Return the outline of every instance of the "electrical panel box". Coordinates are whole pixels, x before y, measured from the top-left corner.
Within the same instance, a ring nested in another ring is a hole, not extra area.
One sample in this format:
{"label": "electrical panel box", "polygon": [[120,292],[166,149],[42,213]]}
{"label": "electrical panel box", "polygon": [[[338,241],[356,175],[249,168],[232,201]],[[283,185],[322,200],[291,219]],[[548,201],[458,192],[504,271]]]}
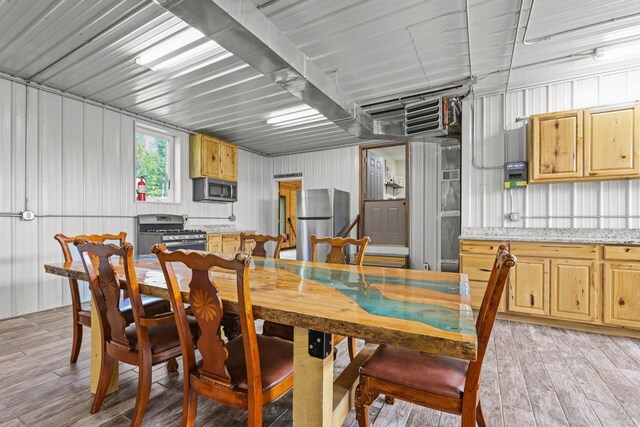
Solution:
{"label": "electrical panel box", "polygon": [[528,162],[524,161],[520,161],[518,162],[506,162],[504,166],[504,186],[506,189],[518,187],[523,187],[527,186],[528,180]]}

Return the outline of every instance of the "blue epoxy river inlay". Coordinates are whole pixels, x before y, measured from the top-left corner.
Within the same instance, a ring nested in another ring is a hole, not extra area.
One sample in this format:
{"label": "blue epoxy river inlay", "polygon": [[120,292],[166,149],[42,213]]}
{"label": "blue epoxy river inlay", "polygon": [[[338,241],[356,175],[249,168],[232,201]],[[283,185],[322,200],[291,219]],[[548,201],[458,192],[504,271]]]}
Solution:
{"label": "blue epoxy river inlay", "polygon": [[334,270],[329,268],[325,268],[291,264],[284,261],[253,259],[253,263],[258,266],[269,267],[285,270],[301,277],[312,280],[335,289],[351,299],[370,314],[393,318],[420,322],[445,331],[467,334],[476,334],[475,325],[472,312],[432,304],[401,301],[387,298],[377,289],[368,285],[376,283],[388,284],[427,289],[447,294],[460,295],[469,295],[469,290],[467,282],[442,282],[369,275],[351,271]]}

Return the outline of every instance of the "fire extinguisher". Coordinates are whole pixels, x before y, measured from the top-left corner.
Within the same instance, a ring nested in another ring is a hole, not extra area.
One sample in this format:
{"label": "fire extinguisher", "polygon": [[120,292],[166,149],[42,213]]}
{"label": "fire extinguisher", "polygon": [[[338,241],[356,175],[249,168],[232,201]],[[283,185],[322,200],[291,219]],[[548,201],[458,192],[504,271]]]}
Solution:
{"label": "fire extinguisher", "polygon": [[137,201],[146,201],[146,184],[147,184],[145,179],[144,176],[141,176],[138,181],[137,186],[136,193],[137,191]]}

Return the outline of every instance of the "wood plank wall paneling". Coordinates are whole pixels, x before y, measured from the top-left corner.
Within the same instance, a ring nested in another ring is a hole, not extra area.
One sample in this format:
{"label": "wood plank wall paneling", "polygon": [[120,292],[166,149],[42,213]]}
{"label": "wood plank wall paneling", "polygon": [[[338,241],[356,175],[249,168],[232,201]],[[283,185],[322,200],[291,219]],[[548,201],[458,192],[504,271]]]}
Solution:
{"label": "wood plank wall paneling", "polygon": [[[470,144],[471,130],[470,120],[463,120],[463,129],[462,220],[462,227],[527,227],[576,228],[637,228],[640,224],[640,218],[603,218],[601,216],[640,215],[640,180],[529,185],[526,189],[510,190],[513,200],[512,209],[510,192],[503,190],[503,170],[480,170],[472,168]],[[504,119],[506,107],[506,121],[507,161],[526,160],[526,135],[523,123],[515,123],[515,118],[540,113],[636,101],[640,99],[640,68],[601,75],[509,91],[505,102],[503,94],[495,94],[477,97],[474,104],[475,118],[476,158],[479,165],[490,166],[503,165],[505,161],[504,148]],[[567,216],[570,218],[526,219],[516,222],[509,221],[505,215],[514,210],[525,216]],[[464,107],[465,117],[470,117],[471,110],[468,97]],[[593,218],[575,218],[580,216],[593,216]]]}
{"label": "wood plank wall paneling", "polygon": [[[188,133],[174,132],[180,147],[180,183],[181,203],[171,205],[134,203],[134,118],[87,103],[44,91],[0,78],[0,212],[19,212],[25,209],[25,188],[30,208],[38,215],[58,214],[73,215],[119,215],[132,216],[144,213],[172,213],[193,216],[227,216],[232,212],[229,204],[192,203],[192,184],[188,177]],[[5,235],[0,251],[0,318],[70,304],[67,281],[44,273],[42,266],[46,261],[62,261],[60,250],[53,238],[56,233],[76,234],[126,231],[131,242],[135,245],[135,220],[130,218],[40,218],[30,222],[0,217],[0,229]],[[265,208],[272,205],[272,159],[239,149],[239,199],[234,207],[237,227],[268,231],[275,229],[273,213]],[[189,224],[230,224],[227,220],[194,220]],[[90,296],[85,285],[81,294],[86,301]]]}

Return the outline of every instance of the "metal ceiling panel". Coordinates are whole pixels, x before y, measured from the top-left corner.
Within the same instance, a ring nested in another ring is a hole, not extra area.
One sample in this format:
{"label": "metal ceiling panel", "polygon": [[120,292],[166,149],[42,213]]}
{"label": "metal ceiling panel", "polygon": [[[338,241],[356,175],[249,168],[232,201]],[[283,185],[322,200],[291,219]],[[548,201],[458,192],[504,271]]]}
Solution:
{"label": "metal ceiling panel", "polygon": [[[139,56],[186,30],[187,25],[149,0],[42,0],[34,1],[0,1],[0,71],[176,125],[216,135],[259,152],[273,155],[362,143],[328,120],[277,128],[266,123],[271,112],[300,105],[300,101],[233,56],[190,70],[221,57],[221,48],[207,49],[189,61],[157,72],[135,63]],[[263,13],[327,74],[339,84],[348,96],[364,104],[368,100],[418,92],[470,76],[465,0],[321,0],[253,0]],[[531,46],[521,43],[532,0],[524,0],[523,13],[519,19],[520,0],[469,0],[472,70],[479,79],[476,94],[504,91],[515,38],[518,33],[509,87],[514,88],[639,65],[637,57],[595,61],[589,57],[543,62],[640,37],[640,19],[629,19],[559,36]],[[640,11],[640,2],[633,0],[535,0],[527,37],[531,39]]]}

